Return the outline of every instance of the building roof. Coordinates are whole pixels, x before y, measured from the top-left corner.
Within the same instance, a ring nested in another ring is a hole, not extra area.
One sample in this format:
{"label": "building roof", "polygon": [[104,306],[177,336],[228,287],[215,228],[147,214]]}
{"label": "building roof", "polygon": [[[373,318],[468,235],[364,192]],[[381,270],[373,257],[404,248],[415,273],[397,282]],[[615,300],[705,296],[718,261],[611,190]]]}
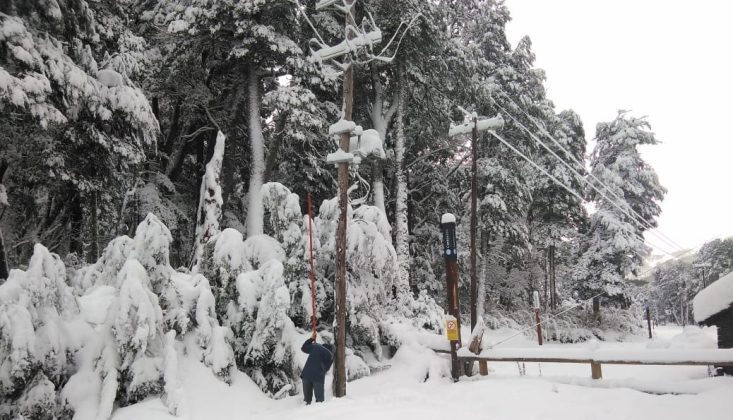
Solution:
{"label": "building roof", "polygon": [[693,301],[693,309],[695,321],[699,323],[704,321],[733,305],[733,271],[717,280],[697,294]]}

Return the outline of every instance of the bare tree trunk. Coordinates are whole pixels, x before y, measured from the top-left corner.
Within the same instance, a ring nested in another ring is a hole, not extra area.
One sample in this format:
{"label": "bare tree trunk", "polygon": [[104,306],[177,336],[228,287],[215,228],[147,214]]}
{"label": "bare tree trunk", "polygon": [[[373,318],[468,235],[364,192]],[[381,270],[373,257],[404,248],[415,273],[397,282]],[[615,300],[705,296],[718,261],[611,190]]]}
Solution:
{"label": "bare tree trunk", "polygon": [[593,314],[594,318],[599,325],[601,321],[600,304],[600,297],[594,297],[592,302]]}
{"label": "bare tree trunk", "polygon": [[[384,113],[385,97],[382,84],[375,66],[373,64],[370,69],[374,95],[370,117],[373,127],[378,133],[382,142],[385,147],[386,135],[389,124],[396,112],[398,101],[397,96],[400,94],[396,90],[389,108]],[[377,160],[373,166],[372,179],[372,186],[374,205],[386,213],[383,168],[382,163]]]}
{"label": "bare tree trunk", "polygon": [[557,298],[556,277],[555,254],[555,246],[551,245],[548,250],[549,264],[549,270],[550,292],[550,304],[552,310],[555,310],[557,307]]}
{"label": "bare tree trunk", "polygon": [[6,249],[2,233],[2,229],[0,226],[0,285],[4,283],[4,281],[8,278],[9,274],[9,270],[7,260],[7,256]]}
{"label": "bare tree trunk", "polygon": [[395,237],[398,268],[398,283],[397,288],[399,294],[406,295],[409,291],[410,280],[409,271],[410,258],[409,251],[409,236],[407,218],[408,185],[404,169],[405,141],[404,124],[405,114],[404,116],[406,97],[406,80],[402,68],[400,68],[398,80],[399,86],[398,102],[396,122],[395,151],[396,173],[396,182]]}
{"label": "bare tree trunk", "polygon": [[[0,285],[9,277],[9,271],[7,259],[7,253],[2,232],[2,228],[0,224]],[[6,195],[5,187],[3,185],[3,179],[8,168],[8,164],[4,159],[0,159],[0,193]],[[7,200],[0,200],[0,219],[4,213],[5,208],[8,204]]]}
{"label": "bare tree trunk", "polygon": [[[386,214],[385,196],[384,189],[384,181],[383,166],[381,161],[375,160],[372,166],[372,185],[374,206],[375,206],[381,210]],[[381,140],[384,142],[384,139]]]}
{"label": "bare tree trunk", "polygon": [[88,262],[96,262],[99,258],[99,243],[98,208],[98,194],[97,190],[92,192],[91,215],[91,221],[92,239],[89,257],[90,261]]}
{"label": "bare tree trunk", "polygon": [[471,202],[470,225],[470,312],[471,330],[473,331],[477,323],[477,308],[478,288],[477,281],[477,248],[476,239],[478,227],[477,202],[478,188],[478,175],[477,171],[478,149],[478,139],[477,118],[473,119],[474,126],[472,131],[471,148],[472,157],[471,174]]}
{"label": "bare tree trunk", "polygon": [[549,305],[549,294],[548,296],[549,288],[548,284],[549,280],[549,259],[548,254],[549,256],[549,251],[545,248],[544,253],[545,258],[542,265],[544,273],[544,288],[543,295],[544,299],[543,306],[546,310]]}
{"label": "bare tree trunk", "polygon": [[479,255],[480,259],[480,265],[478,283],[478,288],[477,311],[479,317],[482,317],[485,313],[485,307],[484,307],[487,296],[486,291],[486,285],[488,270],[488,253],[489,245],[488,234],[482,231],[480,234],[480,251]]}
{"label": "bare tree trunk", "polygon": [[251,159],[250,175],[248,195],[248,204],[246,225],[248,237],[264,233],[264,210],[261,191],[263,183],[265,166],[264,151],[264,138],[260,118],[260,107],[259,78],[257,66],[253,64],[249,66],[248,75],[249,124],[249,136],[251,152]]}
{"label": "bare tree trunk", "polygon": [[77,254],[82,260],[84,256],[83,249],[82,235],[83,223],[83,212],[81,204],[81,195],[77,192],[73,192],[70,205],[71,207],[71,228],[69,244],[69,252]]}
{"label": "bare tree trunk", "polygon": [[264,182],[268,182],[272,180],[273,175],[276,170],[278,160],[278,156],[282,143],[283,136],[287,121],[289,117],[289,112],[285,111],[279,117],[277,121],[274,134],[271,138],[271,144],[268,151],[264,173]]}

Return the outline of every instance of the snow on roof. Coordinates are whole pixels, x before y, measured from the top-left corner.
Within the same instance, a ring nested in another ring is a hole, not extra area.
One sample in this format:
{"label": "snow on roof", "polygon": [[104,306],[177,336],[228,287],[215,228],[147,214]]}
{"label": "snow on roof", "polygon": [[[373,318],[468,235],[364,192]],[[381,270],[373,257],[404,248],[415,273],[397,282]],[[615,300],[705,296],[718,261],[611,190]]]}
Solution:
{"label": "snow on roof", "polygon": [[693,301],[693,311],[696,322],[702,322],[719,312],[724,310],[733,304],[733,271],[717,280],[697,294]]}

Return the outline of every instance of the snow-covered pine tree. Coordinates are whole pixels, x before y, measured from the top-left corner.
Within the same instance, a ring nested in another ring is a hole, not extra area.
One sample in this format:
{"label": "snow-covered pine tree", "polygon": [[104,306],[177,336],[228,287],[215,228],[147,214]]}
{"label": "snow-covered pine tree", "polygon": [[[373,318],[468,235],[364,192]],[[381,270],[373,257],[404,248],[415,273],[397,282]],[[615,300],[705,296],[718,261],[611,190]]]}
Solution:
{"label": "snow-covered pine tree", "polygon": [[725,239],[718,239],[705,243],[696,254],[692,265],[697,266],[701,277],[705,276],[705,284],[708,285],[730,272],[733,268],[733,236]]}
{"label": "snow-covered pine tree", "polygon": [[[290,294],[291,302],[287,313],[297,326],[307,329],[310,325],[312,312],[310,283],[309,278],[309,260],[308,216],[302,215],[298,196],[280,183],[270,182],[263,185],[263,201],[266,212],[269,216],[266,226],[266,232],[272,235],[282,246],[286,256],[283,266],[284,280]],[[314,231],[313,236],[315,249],[319,249],[318,236]],[[318,282],[318,288],[323,296],[323,283]]]}
{"label": "snow-covered pine tree", "polygon": [[[263,99],[269,91],[279,85],[265,80],[272,76],[296,76],[303,73],[299,69],[313,66],[305,58],[305,53],[299,44],[303,20],[297,18],[298,8],[288,0],[249,1],[234,3],[211,3],[206,0],[182,1],[161,1],[156,11],[161,20],[167,23],[170,31],[182,35],[199,34],[204,42],[217,47],[206,51],[206,60],[215,64],[217,71],[210,76],[216,80],[223,79],[236,81],[229,91],[238,93],[237,109],[246,108],[246,123],[250,148],[249,181],[247,204],[247,236],[263,234],[264,212],[261,193],[266,168],[265,155],[265,133],[263,129]],[[289,89],[303,97],[309,96],[306,87]],[[291,79],[292,86],[303,86],[299,77]],[[286,109],[271,110],[271,114],[287,115]],[[231,74],[238,77],[227,77]]]}
{"label": "snow-covered pine tree", "polygon": [[[378,359],[382,358],[381,337],[382,320],[389,300],[393,299],[392,290],[396,280],[396,254],[389,235],[391,228],[384,213],[378,207],[363,205],[354,210],[349,205],[347,209],[348,213],[347,242],[347,263],[349,267],[347,275],[347,345],[361,353],[370,352]],[[338,220],[338,199],[331,199],[323,202],[320,207],[319,216],[315,218],[315,230],[318,234],[320,246],[316,251],[318,275],[316,279],[327,279],[334,276],[335,232]],[[333,305],[333,285],[329,282],[327,301],[318,301],[319,306],[327,308]],[[323,309],[328,314],[333,312]]]}
{"label": "snow-covered pine tree", "polygon": [[[11,208],[8,217],[14,241],[31,244],[39,240],[63,254],[70,251],[83,258],[87,253],[83,239],[88,239],[90,256],[96,249],[98,226],[111,226],[116,215],[112,205],[129,174],[144,158],[144,149],[154,144],[158,123],[144,95],[116,65],[110,57],[126,48],[130,51],[143,40],[134,38],[120,26],[105,26],[125,11],[123,7],[107,7],[109,2],[50,2],[34,1],[4,2],[0,19],[0,45],[10,53],[2,57],[0,96],[2,122],[10,135],[0,143],[0,153],[4,158],[5,183],[15,207]],[[32,251],[32,246],[23,244],[17,259],[24,260]],[[92,212],[90,207],[97,207],[110,211]],[[43,151],[41,159],[29,150]],[[132,54],[126,64],[133,66]],[[85,215],[101,215],[97,220]],[[23,118],[8,118],[16,114]]]}
{"label": "snow-covered pine tree", "polygon": [[[551,309],[555,309],[559,301],[558,290],[556,283],[558,262],[562,261],[561,255],[567,255],[572,248],[569,241],[578,242],[580,235],[580,231],[587,222],[587,216],[581,200],[547,176],[540,175],[535,178],[533,187],[532,204],[528,216],[534,247],[544,252],[545,258],[537,257],[538,261],[546,260],[547,282],[544,286],[547,304]],[[540,149],[538,163],[552,175],[582,197],[584,189],[584,178],[585,168],[575,162],[583,162],[586,144],[583,127],[579,117],[575,112],[568,110],[556,115],[547,131],[563,148],[571,153],[570,157],[546,136],[539,136],[570,168],[544,149]],[[539,283],[536,288],[540,290]]]}
{"label": "snow-covered pine tree", "polygon": [[122,389],[122,404],[126,405],[139,401],[151,394],[159,394],[162,390],[162,376],[163,372],[162,359],[164,350],[163,333],[163,316],[158,297],[153,292],[153,285],[143,265],[135,259],[128,259],[118,276],[120,286],[118,299],[116,303],[114,319],[111,323],[111,331],[117,346],[119,358],[120,385]]}
{"label": "snow-covered pine tree", "polygon": [[237,367],[248,373],[263,391],[275,395],[285,387],[294,383],[296,376],[291,347],[291,338],[295,327],[288,315],[290,304],[290,295],[283,278],[283,263],[286,259],[286,254],[277,240],[264,234],[251,236],[244,241],[241,233],[232,229],[225,229],[210,240],[205,249],[200,272],[210,279],[216,302],[216,313],[222,325],[231,328],[233,335],[233,351]]}
{"label": "snow-covered pine tree", "polygon": [[28,418],[51,419],[61,415],[61,408],[57,402],[60,389],[74,371],[74,354],[77,350],[77,336],[72,333],[72,320],[79,311],[71,289],[66,283],[66,270],[59,256],[51,253],[43,245],[36,244],[27,271],[13,270],[5,283],[0,286],[0,416],[10,418]]}
{"label": "snow-covered pine tree", "polygon": [[655,171],[642,159],[638,147],[658,143],[645,118],[630,117],[626,112],[620,111],[616,119],[608,123],[599,123],[596,130],[596,145],[591,156],[591,172],[607,189],[599,187],[603,195],[594,190],[588,192],[588,198],[595,203],[597,211],[590,216],[590,227],[576,276],[580,298],[587,299],[595,296],[593,303],[594,312],[599,318],[601,298],[607,304],[625,307],[628,303],[624,280],[630,275],[638,272],[644,257],[650,251],[644,243],[643,234],[648,226],[637,220],[636,214],[649,225],[656,226],[656,217],[661,213],[660,204],[666,191],[660,184]]}
{"label": "snow-covered pine tree", "polygon": [[699,279],[690,261],[678,260],[666,261],[653,269],[652,273],[651,292],[651,300],[658,316],[668,322],[672,322],[678,325],[684,325],[691,313],[691,302],[700,286]]}

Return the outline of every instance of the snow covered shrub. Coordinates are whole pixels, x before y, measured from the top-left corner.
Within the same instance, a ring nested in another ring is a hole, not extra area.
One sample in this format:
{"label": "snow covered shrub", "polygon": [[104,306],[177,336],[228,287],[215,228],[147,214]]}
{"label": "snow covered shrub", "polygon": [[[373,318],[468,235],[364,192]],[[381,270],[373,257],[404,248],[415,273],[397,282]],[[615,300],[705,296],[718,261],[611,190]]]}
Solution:
{"label": "snow covered shrub", "polygon": [[75,272],[71,279],[74,290],[77,295],[83,295],[94,286],[107,285],[117,287],[117,275],[128,258],[132,248],[133,240],[127,236],[121,236],[114,239],[108,244],[99,260],[93,264],[87,266],[80,269]]}
{"label": "snow covered shrub", "polygon": [[193,199],[187,200],[181,197],[182,193],[176,190],[175,186],[167,176],[156,172],[148,182],[134,189],[137,205],[136,214],[145,215],[152,213],[161,220],[170,231],[173,239],[170,258],[175,266],[188,264],[191,256],[191,238],[193,234],[193,222],[190,216],[195,210]]}
{"label": "snow covered shrub", "polygon": [[146,218],[138,225],[128,258],[138,260],[146,272],[150,291],[158,297],[160,306],[163,313],[166,329],[174,329],[181,334],[185,334],[188,329],[189,318],[183,303],[182,295],[172,280],[174,271],[170,264],[170,249],[172,238],[170,230],[153,214],[149,213]]}
{"label": "snow covered shrub", "polygon": [[182,273],[174,273],[172,279],[176,288],[181,294],[183,298],[183,304],[187,314],[187,331],[182,332],[192,337],[194,345],[186,347],[189,353],[196,354],[199,359],[212,369],[213,373],[223,380],[229,382],[231,369],[234,365],[234,357],[230,342],[232,338],[231,330],[227,327],[220,326],[216,316],[215,299],[208,280],[200,274],[190,275]]}
{"label": "snow covered shrub", "polygon": [[286,386],[291,385],[296,377],[290,338],[295,332],[294,326],[287,314],[290,304],[290,296],[283,280],[283,266],[278,260],[270,260],[258,270],[242,274],[237,279],[240,306],[246,313],[248,318],[256,314],[253,331],[246,350],[244,362],[246,372],[263,390],[275,394]]}
{"label": "snow covered shrub", "polygon": [[101,322],[90,325],[95,331],[87,339],[78,357],[79,370],[69,380],[62,393],[66,411],[73,412],[80,418],[109,418],[116,403],[123,406],[137,402],[151,395],[161,393],[163,389],[163,357],[164,353],[163,314],[158,298],[151,290],[150,280],[144,266],[135,259],[128,259],[117,276],[117,289],[102,284],[80,299],[84,311],[100,312],[93,316],[85,313],[85,318]]}
{"label": "snow covered shrub", "polygon": [[24,391],[18,401],[18,414],[24,418],[35,419],[55,419],[57,410],[57,398],[55,386],[42,372],[38,372],[29,385]]}
{"label": "snow covered shrub", "polygon": [[285,386],[293,383],[296,378],[289,336],[294,332],[294,326],[288,315],[290,304],[290,294],[284,282],[284,270],[285,252],[275,238],[265,235],[256,235],[244,240],[240,232],[230,229],[226,229],[211,239],[205,249],[200,271],[211,280],[213,294],[216,300],[216,313],[223,326],[231,328],[234,336],[232,342],[235,361],[239,368],[249,374],[262,390],[274,395]]}
{"label": "snow covered shrub", "polygon": [[[286,258],[283,264],[284,272],[284,281],[289,291],[291,300],[288,314],[299,327],[307,328],[310,324],[312,312],[311,295],[309,280],[309,259],[308,216],[302,215],[298,196],[281,184],[270,181],[262,186],[263,203],[266,211],[269,215],[266,232],[270,233],[281,245],[285,253]],[[314,249],[318,248],[317,237],[314,232]],[[322,292],[323,288],[320,283],[319,288]]]}
{"label": "snow covered shrub", "polygon": [[161,393],[162,361],[163,314],[157,296],[151,291],[149,279],[144,267],[137,260],[128,260],[119,274],[120,287],[116,310],[111,328],[117,346],[120,362],[119,368],[123,405],[136,402],[151,394]]}
{"label": "snow covered shrub", "polygon": [[33,418],[55,418],[60,411],[56,393],[74,371],[73,355],[77,349],[75,337],[70,330],[70,324],[79,311],[71,289],[66,283],[66,273],[64,265],[58,255],[50,253],[44,246],[36,244],[26,271],[12,270],[7,281],[0,286],[0,408],[0,416],[11,418],[22,416]]}
{"label": "snow covered shrub", "polygon": [[[385,215],[376,207],[363,205],[354,211],[348,205],[347,252],[347,283],[347,330],[350,335],[350,344],[355,348],[364,347],[373,353],[377,359],[381,359],[382,353],[379,325],[387,298],[387,292],[394,283],[397,272],[396,253],[390,239],[390,227]],[[318,267],[321,278],[327,278],[335,273],[335,232],[339,215],[338,198],[322,202],[316,223],[320,246],[318,250]],[[329,292],[332,298],[332,288]]]}
{"label": "snow covered shrub", "polygon": [[410,308],[412,324],[419,328],[435,331],[442,334],[445,316],[445,312],[429,294],[426,290],[422,290],[416,299],[410,300],[411,307]]}

